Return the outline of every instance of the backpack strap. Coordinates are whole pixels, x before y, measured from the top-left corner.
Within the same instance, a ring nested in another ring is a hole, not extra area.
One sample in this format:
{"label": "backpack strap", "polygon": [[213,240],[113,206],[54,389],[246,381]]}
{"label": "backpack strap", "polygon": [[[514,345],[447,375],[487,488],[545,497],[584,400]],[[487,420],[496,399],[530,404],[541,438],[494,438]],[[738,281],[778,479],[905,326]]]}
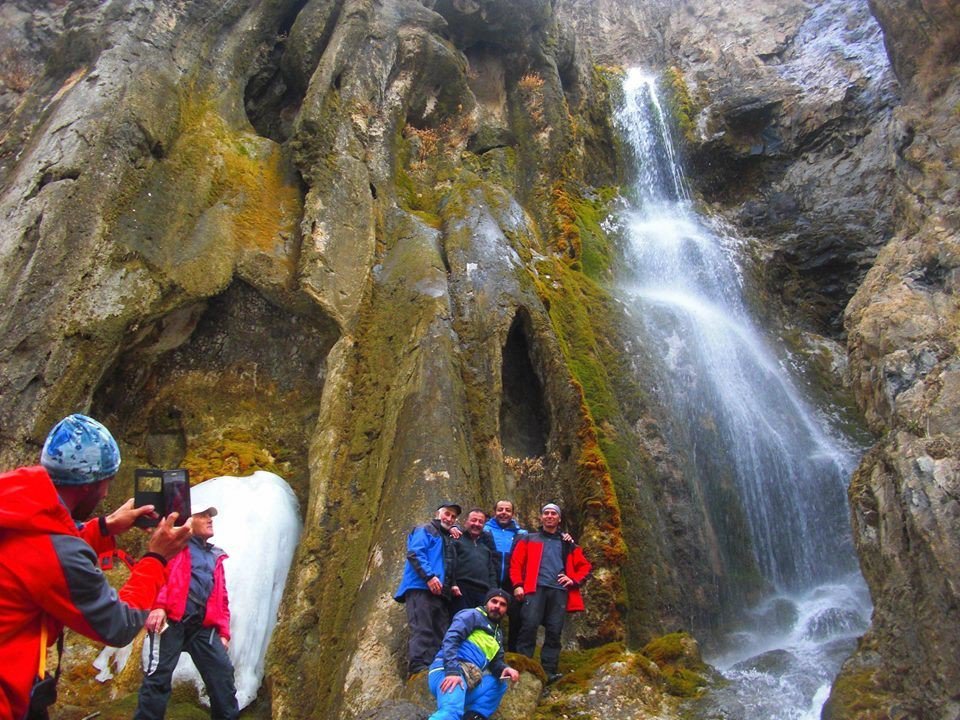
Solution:
{"label": "backpack strap", "polygon": [[[40,649],[38,667],[38,678],[43,679],[46,674],[47,647],[48,631],[45,616],[41,616]],[[59,680],[62,668],[62,655],[64,643],[64,632],[61,630],[57,640],[58,658],[57,667],[54,677]]]}

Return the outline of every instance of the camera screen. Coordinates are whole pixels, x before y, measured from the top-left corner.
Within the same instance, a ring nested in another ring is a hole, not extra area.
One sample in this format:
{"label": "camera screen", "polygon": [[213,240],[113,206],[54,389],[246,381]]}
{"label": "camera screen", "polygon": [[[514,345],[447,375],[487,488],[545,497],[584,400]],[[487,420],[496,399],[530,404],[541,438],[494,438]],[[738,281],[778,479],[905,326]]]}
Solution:
{"label": "camera screen", "polygon": [[162,492],[162,477],[158,475],[144,476],[146,475],[139,475],[136,477],[137,485],[136,489],[142,492]]}
{"label": "camera screen", "polygon": [[167,499],[168,504],[167,509],[167,513],[177,512],[182,515],[186,512],[189,515],[189,502],[188,487],[185,482],[174,481],[169,484],[169,493]]}
{"label": "camera screen", "polygon": [[182,469],[164,471],[164,490],[166,511],[167,515],[176,511],[179,515],[175,525],[182,525],[191,514],[190,489],[187,471]]}
{"label": "camera screen", "polygon": [[134,485],[135,489],[135,507],[150,505],[154,506],[155,517],[141,516],[134,522],[138,527],[145,528],[156,526],[160,517],[166,514],[165,508],[163,471],[152,469],[136,469]]}

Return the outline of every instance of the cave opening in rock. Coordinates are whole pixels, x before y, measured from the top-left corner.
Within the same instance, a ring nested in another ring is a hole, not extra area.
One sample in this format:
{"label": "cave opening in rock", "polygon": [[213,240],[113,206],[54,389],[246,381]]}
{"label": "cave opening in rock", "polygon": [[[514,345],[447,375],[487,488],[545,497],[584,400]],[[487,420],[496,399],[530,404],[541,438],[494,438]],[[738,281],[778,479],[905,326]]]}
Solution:
{"label": "cave opening in rock", "polygon": [[320,313],[310,317],[274,305],[248,284],[237,280],[221,294],[140,324],[131,334],[121,356],[95,393],[92,412],[112,429],[121,445],[124,461],[117,484],[120,494],[129,490],[134,467],[185,467],[190,471],[192,483],[220,475],[244,476],[260,469],[274,472],[288,481],[305,509],[309,490],[308,445],[315,430],[326,371],[326,356],[340,335],[334,322]]}
{"label": "cave opening in rock", "polygon": [[546,445],[550,430],[549,416],[545,405],[542,385],[531,360],[531,348],[528,339],[529,320],[522,311],[514,318],[503,350],[502,373],[502,392],[500,408],[500,434],[504,457],[522,458],[543,457],[546,452]]}

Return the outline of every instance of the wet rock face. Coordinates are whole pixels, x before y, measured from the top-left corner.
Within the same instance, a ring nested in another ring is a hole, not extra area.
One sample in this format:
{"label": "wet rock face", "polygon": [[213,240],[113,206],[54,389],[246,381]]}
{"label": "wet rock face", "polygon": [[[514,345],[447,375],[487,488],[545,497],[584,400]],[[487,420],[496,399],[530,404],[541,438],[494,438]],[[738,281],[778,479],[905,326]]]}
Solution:
{"label": "wet rock face", "polygon": [[950,3],[871,2],[884,29],[886,43],[903,86],[905,102],[895,113],[895,143],[897,179],[895,237],[882,251],[845,312],[854,389],[868,420],[885,437],[864,461],[851,487],[855,535],[862,565],[876,605],[873,623],[857,654],[844,668],[831,704],[832,717],[854,717],[852,708],[872,697],[877,708],[898,707],[925,717],[945,718],[955,716],[958,659],[955,611],[958,601],[957,533],[960,510],[957,500],[957,316],[956,287],[960,226],[955,195],[958,178],[954,164],[944,159],[957,154],[960,140],[954,116],[960,92],[956,79],[956,39],[960,30],[960,17]]}
{"label": "wet rock face", "polygon": [[893,234],[893,207],[889,200],[893,179],[889,148],[894,127],[889,117],[897,100],[897,87],[881,47],[880,31],[864,4],[830,1],[811,9],[798,1],[767,5],[747,2],[720,9],[711,6],[673,14],[665,40],[670,60],[680,68],[689,117],[681,127],[692,181],[707,201],[718,203],[725,215],[756,241],[757,271],[763,282],[762,292],[781,301],[793,317],[800,317],[819,333],[836,337],[841,334],[843,309],[864,277],[878,251]]}
{"label": "wet rock face", "polygon": [[[873,623],[854,658],[845,666],[826,712],[832,718],[860,717],[866,706],[880,713],[911,712],[923,717],[952,717],[957,707],[947,688],[956,686],[957,644],[952,628],[957,585],[953,543],[958,512],[955,496],[955,412],[957,219],[953,163],[960,139],[955,123],[958,15],[951,3],[870,2],[899,82],[881,69],[868,34],[875,33],[861,9],[824,2],[812,13],[786,2],[766,19],[781,33],[750,33],[751,11],[725,15],[705,8],[695,22],[682,13],[673,16],[676,54],[696,120],[684,128],[694,180],[705,197],[720,204],[728,218],[757,239],[756,252],[768,290],[820,333],[848,338],[851,386],[870,427],[885,438],[866,458],[851,487],[856,544],[876,608]],[[743,51],[719,47],[729,34],[719,31],[716,43],[698,37],[696,27],[709,16],[709,27],[739,28]],[[816,60],[830,55],[824,43],[841,37],[846,57],[830,64],[843,76],[820,76]],[[832,8],[839,23],[823,16]]]}
{"label": "wet rock face", "polygon": [[[289,290],[298,252],[296,226],[302,200],[298,178],[279,148],[250,131],[232,98],[250,65],[235,65],[236,56],[252,57],[270,19],[265,8],[244,18],[248,32],[231,35],[239,14],[221,13],[205,34],[181,36],[202,6],[177,11],[138,4],[103,9],[82,3],[50,3],[19,25],[25,38],[37,37],[48,62],[5,122],[3,187],[2,303],[13,310],[3,318],[0,382],[3,388],[2,416],[7,440],[0,454],[8,464],[33,457],[46,428],[66,408],[89,408],[96,391],[123,352],[138,341],[143,327],[168,318],[153,360],[174,349],[190,335],[189,307],[225,289],[235,277],[247,277],[259,293],[295,313],[309,312],[309,304]],[[70,38],[81,32],[98,38],[98,45],[78,55]]]}
{"label": "wet rock face", "polygon": [[948,68],[960,59],[960,37],[957,30],[957,9],[954,3],[943,0],[870,0],[870,8],[884,29],[886,46],[892,63],[898,76],[907,86],[922,91],[945,89],[949,75]]}

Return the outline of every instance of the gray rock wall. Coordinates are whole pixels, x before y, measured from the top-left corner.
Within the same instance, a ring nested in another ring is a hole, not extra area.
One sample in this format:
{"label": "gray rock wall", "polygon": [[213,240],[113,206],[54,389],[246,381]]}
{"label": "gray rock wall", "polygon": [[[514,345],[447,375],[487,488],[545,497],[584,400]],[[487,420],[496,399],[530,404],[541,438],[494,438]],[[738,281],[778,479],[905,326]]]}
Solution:
{"label": "gray rock wall", "polygon": [[877,707],[932,718],[954,718],[960,710],[960,644],[956,614],[960,566],[957,449],[957,301],[958,231],[956,158],[960,142],[955,115],[960,92],[956,70],[960,54],[960,14],[951,3],[907,3],[879,1],[870,3],[884,30],[886,44],[904,91],[904,102],[895,112],[894,152],[897,175],[895,236],[882,250],[845,312],[854,387],[867,419],[883,438],[865,460],[851,484],[855,538],[875,605],[873,624],[855,656],[845,665],[831,703],[830,718],[857,717],[856,702],[873,697]]}

